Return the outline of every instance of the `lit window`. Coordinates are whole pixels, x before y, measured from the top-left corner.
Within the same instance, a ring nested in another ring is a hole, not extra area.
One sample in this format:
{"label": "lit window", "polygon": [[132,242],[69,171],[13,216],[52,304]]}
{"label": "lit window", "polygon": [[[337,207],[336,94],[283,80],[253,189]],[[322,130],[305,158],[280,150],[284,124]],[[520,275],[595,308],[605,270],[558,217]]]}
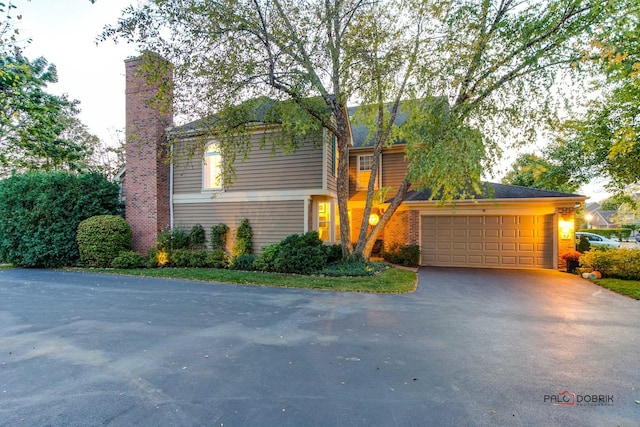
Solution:
{"label": "lit window", "polygon": [[[358,158],[358,168],[357,187],[360,189],[366,189],[370,178],[373,165],[373,155],[359,155]],[[377,189],[378,187],[379,172],[376,178],[375,188]]]}
{"label": "lit window", "polygon": [[203,189],[221,189],[222,187],[221,183],[222,163],[220,150],[218,144],[209,144],[206,149],[204,154],[203,177]]}

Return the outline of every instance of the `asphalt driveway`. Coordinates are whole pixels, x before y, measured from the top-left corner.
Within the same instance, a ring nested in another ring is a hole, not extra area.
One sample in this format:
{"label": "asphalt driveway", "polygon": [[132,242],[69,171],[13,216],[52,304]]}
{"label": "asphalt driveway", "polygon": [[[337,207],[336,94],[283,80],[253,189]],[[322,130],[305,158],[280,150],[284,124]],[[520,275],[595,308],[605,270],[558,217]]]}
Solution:
{"label": "asphalt driveway", "polygon": [[417,292],[404,295],[379,295],[296,290],[34,270],[0,270],[0,425],[55,426],[135,425],[278,426],[361,426],[584,425],[637,426],[640,414],[640,332],[640,302],[620,296],[568,274],[549,271],[508,271],[422,268]]}

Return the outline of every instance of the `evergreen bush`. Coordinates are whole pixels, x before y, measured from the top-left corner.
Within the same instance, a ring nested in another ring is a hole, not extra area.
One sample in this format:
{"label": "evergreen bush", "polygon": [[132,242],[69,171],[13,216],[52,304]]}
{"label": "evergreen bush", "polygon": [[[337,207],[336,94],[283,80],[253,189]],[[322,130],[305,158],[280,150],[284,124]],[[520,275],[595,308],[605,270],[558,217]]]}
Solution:
{"label": "evergreen bush", "polygon": [[131,269],[142,268],[147,265],[147,259],[142,255],[134,251],[122,251],[111,263],[111,267],[118,269]]}
{"label": "evergreen bush", "polygon": [[300,235],[295,234],[288,236],[279,243],[279,249],[273,262],[275,272],[288,273],[309,274],[317,272],[327,265],[327,251],[325,250],[323,242],[319,239],[317,231],[313,231]]}
{"label": "evergreen bush", "polygon": [[75,265],[79,259],[79,252],[76,240],[76,232],[81,221],[96,215],[119,214],[122,210],[118,197],[120,188],[98,173],[77,174],[59,171],[49,172],[34,171],[23,174],[19,174],[0,180],[0,259],[21,267],[37,267],[52,268]]}
{"label": "evergreen bush", "polygon": [[196,223],[191,229],[189,233],[188,237],[190,248],[196,250],[205,248],[205,242],[206,238],[205,231],[202,225]]}
{"label": "evergreen bush", "polygon": [[248,219],[244,217],[241,221],[236,231],[233,253],[234,257],[236,256],[253,253],[253,232]]}
{"label": "evergreen bush", "polygon": [[77,240],[81,264],[86,267],[110,267],[113,260],[122,252],[131,249],[131,239],[132,235],[130,226],[122,217],[114,215],[102,215],[92,217],[82,221],[78,226],[77,235]]}
{"label": "evergreen bush", "polygon": [[419,265],[420,259],[420,249],[418,245],[408,245],[404,246],[397,244],[393,244],[388,252],[383,250],[381,254],[384,260],[390,263],[398,265],[415,267]]}
{"label": "evergreen bush", "polygon": [[280,243],[276,243],[263,248],[261,252],[256,258],[254,262],[254,266],[256,270],[262,271],[271,272],[275,271],[275,267],[274,262],[277,255],[280,249]]}
{"label": "evergreen bush", "polygon": [[207,266],[212,268],[223,269],[228,267],[228,258],[226,252],[222,249],[215,249],[207,254],[206,262]]}
{"label": "evergreen bush", "polygon": [[231,264],[229,268],[232,270],[253,271],[255,270],[254,266],[254,262],[257,256],[250,254],[242,254],[234,257]]}
{"label": "evergreen bush", "polygon": [[225,251],[226,243],[226,238],[229,227],[226,225],[221,223],[211,227],[211,249],[215,251],[216,250],[221,250]]}

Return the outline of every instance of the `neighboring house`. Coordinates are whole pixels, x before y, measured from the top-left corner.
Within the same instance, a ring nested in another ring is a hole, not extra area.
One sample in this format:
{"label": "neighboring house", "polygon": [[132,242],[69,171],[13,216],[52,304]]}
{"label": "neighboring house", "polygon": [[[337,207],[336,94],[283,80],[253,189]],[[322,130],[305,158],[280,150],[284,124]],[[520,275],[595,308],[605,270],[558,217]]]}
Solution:
{"label": "neighboring house", "polygon": [[[262,247],[279,241],[289,234],[317,231],[324,242],[339,242],[336,181],[338,161],[334,139],[325,130],[304,136],[295,152],[288,154],[279,149],[260,148],[264,132],[279,132],[278,128],[256,125],[251,141],[252,149],[247,159],[235,162],[236,178],[230,187],[220,181],[220,153],[215,140],[204,140],[198,122],[166,131],[171,120],[170,116],[147,105],[146,100],[153,98],[153,87],[145,86],[143,77],[136,73],[137,60],[127,60],[127,131],[126,214],[134,235],[134,249],[141,251],[153,246],[158,232],[167,227],[202,225],[208,233],[212,225],[223,223],[230,227],[228,248],[232,247],[233,232],[242,218],[248,218],[254,233],[254,251],[259,252]],[[411,191],[379,237],[386,249],[394,245],[421,245],[421,265],[434,266],[513,268],[558,268],[560,254],[574,247],[574,210],[584,202],[584,196],[487,183],[487,193],[472,200],[459,200],[455,207],[441,206],[426,192]],[[348,206],[353,240],[358,233],[366,195],[364,188],[371,172],[372,147],[364,146],[367,134],[363,127],[353,127],[349,158],[350,194]],[[394,195],[407,170],[402,143],[383,150],[377,187],[390,189],[385,196],[387,200]],[[164,160],[167,154],[163,149],[168,133],[176,140],[172,148],[174,161],[170,164]],[[205,142],[204,158],[188,155],[190,145]],[[385,199],[373,209],[371,220],[385,210]]]}
{"label": "neighboring house", "polygon": [[600,228],[604,229],[611,228],[620,228],[620,224],[618,220],[618,211],[614,210],[602,210],[600,204],[596,202],[585,205],[585,215],[591,215],[591,219],[587,224],[592,228]]}

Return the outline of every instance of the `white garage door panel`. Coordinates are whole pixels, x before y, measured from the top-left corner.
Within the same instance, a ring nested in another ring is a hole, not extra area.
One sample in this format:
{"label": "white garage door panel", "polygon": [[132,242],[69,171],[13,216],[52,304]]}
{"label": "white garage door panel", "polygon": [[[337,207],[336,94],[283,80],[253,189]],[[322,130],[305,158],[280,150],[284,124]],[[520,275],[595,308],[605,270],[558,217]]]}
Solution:
{"label": "white garage door panel", "polygon": [[438,266],[528,268],[553,268],[553,216],[515,215],[495,215],[491,216],[421,216],[422,235],[421,239],[422,265]]}

